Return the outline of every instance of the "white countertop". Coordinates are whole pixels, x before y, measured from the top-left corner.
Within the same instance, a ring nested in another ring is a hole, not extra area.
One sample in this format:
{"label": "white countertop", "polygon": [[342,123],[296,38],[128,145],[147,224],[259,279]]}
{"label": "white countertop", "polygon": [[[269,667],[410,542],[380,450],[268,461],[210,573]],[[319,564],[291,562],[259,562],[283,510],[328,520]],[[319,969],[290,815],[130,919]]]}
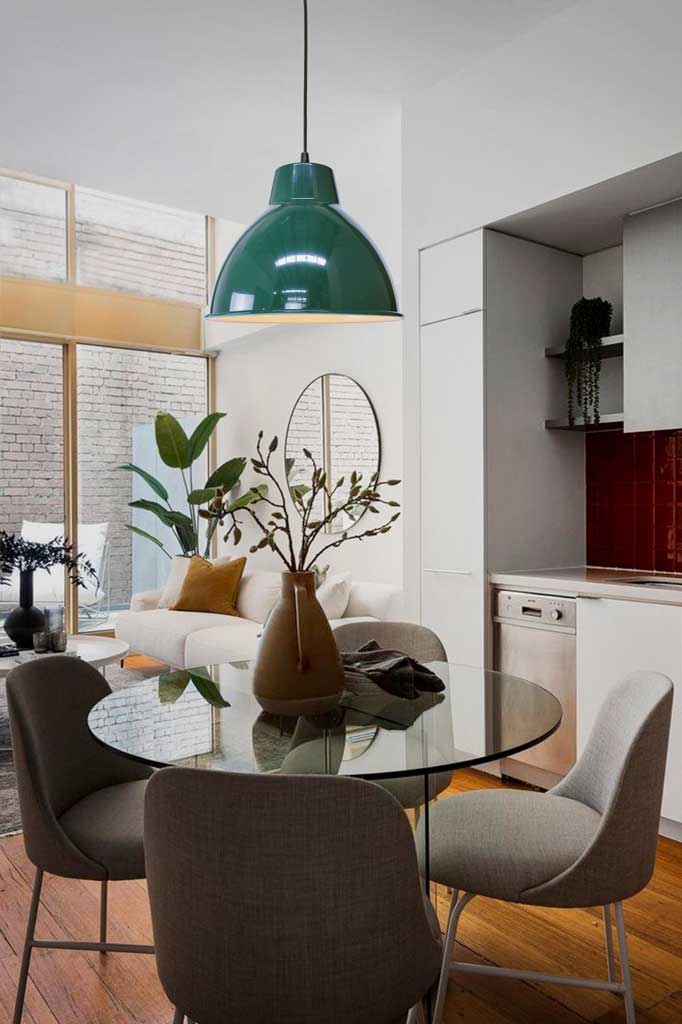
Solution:
{"label": "white countertop", "polygon": [[[499,589],[514,589],[523,591],[573,597],[580,596],[608,598],[665,604],[682,605],[682,574],[616,569],[586,566],[567,567],[491,573],[490,583]],[[674,586],[667,587],[661,584],[654,586],[637,585],[637,580],[659,578],[679,580],[679,589]]]}

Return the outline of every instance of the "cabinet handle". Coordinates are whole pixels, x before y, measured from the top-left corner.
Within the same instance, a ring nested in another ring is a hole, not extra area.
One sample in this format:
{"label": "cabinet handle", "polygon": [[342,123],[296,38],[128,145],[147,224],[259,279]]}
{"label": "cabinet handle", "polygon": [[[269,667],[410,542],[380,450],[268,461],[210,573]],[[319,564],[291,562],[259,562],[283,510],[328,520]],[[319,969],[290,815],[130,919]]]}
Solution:
{"label": "cabinet handle", "polygon": [[463,576],[473,576],[473,570],[441,569],[423,568],[422,572],[434,574],[447,574]]}
{"label": "cabinet handle", "polygon": [[596,601],[600,601],[604,599],[601,595],[581,594],[577,594],[577,599]]}

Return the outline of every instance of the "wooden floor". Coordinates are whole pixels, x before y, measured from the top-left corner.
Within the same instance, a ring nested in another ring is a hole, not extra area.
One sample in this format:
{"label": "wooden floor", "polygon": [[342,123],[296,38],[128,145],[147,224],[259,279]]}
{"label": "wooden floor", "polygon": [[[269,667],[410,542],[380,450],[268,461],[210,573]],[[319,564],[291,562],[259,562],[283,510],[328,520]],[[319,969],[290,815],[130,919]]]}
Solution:
{"label": "wooden floor", "polygon": [[[155,974],[154,957],[38,950],[33,955],[24,1021],[33,1024],[170,1024],[171,1012]],[[549,911],[539,908],[521,908],[477,898],[462,916],[458,958],[547,971],[562,971],[595,976],[605,974],[600,914],[591,910]],[[655,875],[649,887],[625,906],[628,930],[639,1024],[682,1024],[682,845],[661,838]],[[458,984],[451,981],[446,1010],[447,1024],[577,1024],[584,1020],[612,1024],[625,1020],[621,1001],[614,995],[548,985],[536,986],[513,980],[461,975]],[[33,873],[25,856],[21,836],[0,839],[0,1021],[10,1021]],[[46,876],[36,935],[42,937],[96,938],[98,916],[98,885]],[[151,942],[151,933],[144,882],[116,882],[110,886],[110,942]],[[489,776],[472,771],[456,773],[453,792],[497,785]],[[441,889],[438,902],[442,922],[445,918],[448,895]]]}

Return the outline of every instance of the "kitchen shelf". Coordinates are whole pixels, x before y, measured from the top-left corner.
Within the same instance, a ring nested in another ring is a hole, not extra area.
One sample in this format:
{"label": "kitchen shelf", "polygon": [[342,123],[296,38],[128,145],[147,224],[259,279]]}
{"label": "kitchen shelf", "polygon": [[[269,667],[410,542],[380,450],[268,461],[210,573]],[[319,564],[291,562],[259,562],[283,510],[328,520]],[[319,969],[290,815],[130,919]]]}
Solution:
{"label": "kitchen shelf", "polygon": [[[602,339],[601,354],[602,359],[618,358],[623,356],[623,347],[624,337],[621,333],[620,335],[612,335]],[[549,347],[545,349],[545,357],[552,359],[565,359],[565,346],[560,346]]]}
{"label": "kitchen shelf", "polygon": [[616,413],[609,413],[601,415],[599,423],[590,422],[586,423],[583,417],[575,417],[574,425],[570,425],[567,417],[558,419],[549,419],[545,421],[545,429],[558,430],[577,432],[594,432],[612,430],[622,426],[624,422],[624,415],[621,411]]}

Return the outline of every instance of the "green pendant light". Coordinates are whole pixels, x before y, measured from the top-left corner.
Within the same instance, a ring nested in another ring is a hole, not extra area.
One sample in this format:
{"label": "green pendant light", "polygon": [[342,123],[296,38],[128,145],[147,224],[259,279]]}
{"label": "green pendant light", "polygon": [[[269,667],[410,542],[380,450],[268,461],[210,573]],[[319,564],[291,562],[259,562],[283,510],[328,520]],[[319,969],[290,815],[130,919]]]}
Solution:
{"label": "green pendant light", "polygon": [[307,150],[308,2],[304,0],[303,150],[300,162],[284,165],[276,169],[268,209],[239,239],[225,260],[215,287],[208,319],[249,323],[342,323],[392,320],[400,317],[390,276],[377,249],[359,226],[340,207],[332,168],[310,161]]}

